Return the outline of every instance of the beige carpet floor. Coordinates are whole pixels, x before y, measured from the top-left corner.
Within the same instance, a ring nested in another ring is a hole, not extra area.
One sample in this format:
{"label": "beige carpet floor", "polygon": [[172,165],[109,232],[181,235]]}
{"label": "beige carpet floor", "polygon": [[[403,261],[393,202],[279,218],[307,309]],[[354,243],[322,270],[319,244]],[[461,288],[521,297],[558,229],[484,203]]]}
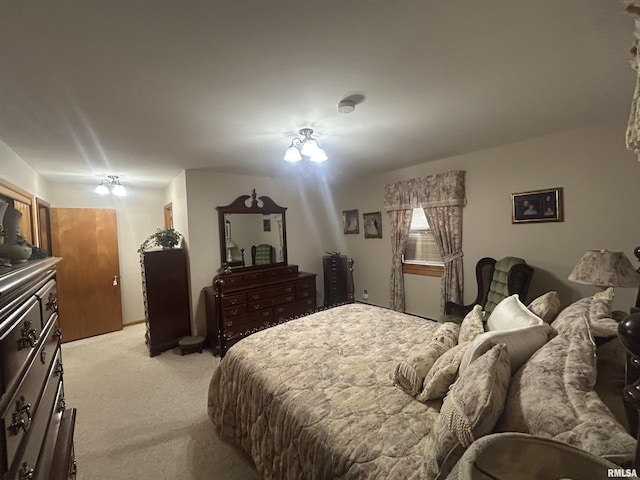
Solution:
{"label": "beige carpet floor", "polygon": [[215,435],[206,411],[208,382],[220,360],[207,351],[181,356],[178,350],[169,350],[151,359],[144,342],[144,324],[125,327],[122,331],[64,344],[62,348],[66,405],[77,408],[77,420],[75,434],[75,450],[78,467],[78,480],[118,480],[122,479],[151,480],[251,480],[260,478],[251,460],[243,451]]}

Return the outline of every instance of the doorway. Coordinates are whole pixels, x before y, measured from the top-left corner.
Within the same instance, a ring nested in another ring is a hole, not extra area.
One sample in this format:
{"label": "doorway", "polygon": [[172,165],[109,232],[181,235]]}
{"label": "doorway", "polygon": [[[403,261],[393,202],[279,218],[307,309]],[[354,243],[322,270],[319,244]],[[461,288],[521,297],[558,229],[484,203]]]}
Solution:
{"label": "doorway", "polygon": [[65,208],[50,208],[51,246],[53,255],[64,258],[58,265],[58,304],[63,343],[123,329],[116,210],[108,209]]}

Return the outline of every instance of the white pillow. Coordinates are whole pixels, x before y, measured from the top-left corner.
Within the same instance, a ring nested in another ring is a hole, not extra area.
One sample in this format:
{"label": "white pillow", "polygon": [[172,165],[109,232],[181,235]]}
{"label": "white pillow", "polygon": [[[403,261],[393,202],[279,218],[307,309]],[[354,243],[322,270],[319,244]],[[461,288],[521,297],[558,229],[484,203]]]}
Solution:
{"label": "white pillow", "polygon": [[461,361],[458,374],[462,374],[467,367],[476,359],[482,355],[495,345],[500,344],[506,344],[508,356],[509,355],[512,374],[516,372],[536,351],[546,343],[552,330],[546,323],[539,325],[534,325],[518,329],[491,331],[480,335],[474,339],[466,350]]}
{"label": "white pillow", "polygon": [[504,299],[497,304],[487,321],[486,326],[486,331],[509,330],[535,325],[539,325],[545,323],[542,319],[529,310],[519,299],[518,293]]}

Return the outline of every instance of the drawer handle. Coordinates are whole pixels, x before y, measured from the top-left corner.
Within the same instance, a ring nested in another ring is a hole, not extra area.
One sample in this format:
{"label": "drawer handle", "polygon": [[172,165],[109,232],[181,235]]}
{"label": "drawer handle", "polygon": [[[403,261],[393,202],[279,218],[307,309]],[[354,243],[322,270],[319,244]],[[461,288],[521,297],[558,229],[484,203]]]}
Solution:
{"label": "drawer handle", "polygon": [[31,404],[26,402],[24,396],[21,396],[16,402],[16,408],[12,415],[12,424],[8,428],[11,435],[17,435],[21,429],[25,432],[29,429],[32,419],[30,410],[31,408]]}
{"label": "drawer handle", "polygon": [[29,480],[34,478],[34,469],[30,468],[26,462],[24,462],[19,470],[18,475],[18,479],[21,480]]}
{"label": "drawer handle", "polygon": [[261,305],[259,304],[255,304],[257,305],[253,305],[253,309],[255,310],[259,310],[261,307]]}
{"label": "drawer handle", "polygon": [[268,317],[270,315],[270,311],[269,310],[265,310],[267,311],[262,312],[263,317]]}
{"label": "drawer handle", "polygon": [[256,300],[260,298],[260,295],[259,294],[255,294],[250,297],[254,300]]}
{"label": "drawer handle", "polygon": [[285,307],[279,307],[275,310],[279,313],[283,313],[285,309],[283,308]]}
{"label": "drawer handle", "polygon": [[53,292],[49,294],[49,295],[47,303],[45,305],[47,310],[53,310],[51,311],[56,312],[58,311],[57,298],[56,296]]}
{"label": "drawer handle", "polygon": [[307,292],[303,292],[302,295],[303,298],[307,298],[309,295],[309,293]]}
{"label": "drawer handle", "polygon": [[233,309],[232,311],[231,309],[231,313],[232,315],[236,315],[238,314],[238,310],[237,309]]}
{"label": "drawer handle", "polygon": [[60,397],[57,404],[56,411],[59,413],[63,412],[65,410],[66,406],[66,402],[64,397]]}
{"label": "drawer handle", "polygon": [[231,301],[230,299],[230,304],[233,305],[234,305],[239,301],[236,299],[232,299]]}
{"label": "drawer handle", "polygon": [[53,372],[54,374],[54,376],[62,376],[64,371],[63,366],[63,365],[60,361],[56,366]]}
{"label": "drawer handle", "polygon": [[18,350],[29,347],[34,347],[38,339],[37,332],[32,326],[31,322],[28,320],[25,321],[21,330],[21,338],[18,339]]}
{"label": "drawer handle", "polygon": [[62,337],[62,332],[60,328],[58,326],[53,334],[53,336],[58,338],[59,339],[63,338]]}
{"label": "drawer handle", "polygon": [[292,301],[294,297],[292,296],[288,296],[286,297],[285,297],[287,302],[288,302]]}
{"label": "drawer handle", "polygon": [[233,326],[234,323],[232,322],[234,321],[228,320],[227,319],[226,326],[230,327]]}
{"label": "drawer handle", "polygon": [[288,293],[292,291],[292,287],[286,287],[285,290],[286,293]]}

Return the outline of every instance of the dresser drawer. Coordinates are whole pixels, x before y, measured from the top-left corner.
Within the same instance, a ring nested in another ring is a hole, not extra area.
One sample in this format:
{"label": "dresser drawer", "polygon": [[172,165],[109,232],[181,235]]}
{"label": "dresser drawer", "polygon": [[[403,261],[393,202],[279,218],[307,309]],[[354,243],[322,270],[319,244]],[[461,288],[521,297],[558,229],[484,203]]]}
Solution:
{"label": "dresser drawer", "polygon": [[313,297],[315,297],[315,289],[309,289],[307,290],[297,291],[295,296],[297,300],[301,300]]}
{"label": "dresser drawer", "polygon": [[[29,358],[30,363],[24,376],[21,380],[12,399],[7,406],[6,410],[2,413],[2,422],[4,429],[5,442],[7,451],[7,464],[11,464],[25,433],[33,428],[35,415],[40,411],[39,400],[43,385],[48,374],[57,369],[52,357],[58,353],[57,344],[58,340],[54,333],[55,322],[51,322],[46,331],[47,336],[41,344],[36,354]],[[49,353],[47,356],[47,347],[49,347]],[[31,463],[32,468],[36,463]],[[33,432],[29,437],[33,437]]]}
{"label": "dresser drawer", "polygon": [[264,273],[262,272],[251,272],[253,273],[248,273],[243,275],[243,281],[251,281],[259,279],[264,278]]}
{"label": "dresser drawer", "polygon": [[57,312],[58,308],[57,303],[57,295],[56,280],[50,279],[36,294],[40,304],[41,313],[42,329],[44,326],[52,315]]}
{"label": "dresser drawer", "polygon": [[293,293],[288,293],[290,294],[283,295],[275,298],[274,304],[277,305],[293,302],[296,298],[296,295]]}
{"label": "dresser drawer", "polygon": [[[58,350],[52,367],[49,371],[45,386],[30,428],[26,446],[20,458],[16,458],[10,469],[11,473],[8,478],[18,480],[31,477],[20,477],[20,471],[23,475],[34,469],[34,478],[43,479],[47,478],[49,464],[45,464],[43,456],[41,459],[41,448],[45,437],[49,435],[48,429],[52,420],[52,415],[61,415],[64,410],[64,400],[62,396],[62,380],[60,371],[57,367],[60,361]],[[50,432],[54,435],[58,432]]]}
{"label": "dresser drawer", "polygon": [[0,338],[0,345],[2,361],[2,373],[4,380],[5,390],[9,389],[11,384],[18,376],[23,368],[28,356],[33,350],[41,334],[42,328],[40,314],[40,307],[36,296],[32,296],[25,302],[23,306],[11,315],[7,320],[8,329]]}
{"label": "dresser drawer", "polygon": [[274,295],[277,296],[284,295],[295,292],[295,287],[293,283],[289,283],[284,285],[274,288]]}
{"label": "dresser drawer", "polygon": [[307,279],[309,280],[305,280],[299,281],[295,283],[295,287],[296,291],[298,291],[310,289],[315,289],[315,279]]}
{"label": "dresser drawer", "polygon": [[254,302],[260,300],[268,299],[273,297],[277,293],[275,289],[264,289],[262,290],[252,291],[247,293],[247,298],[248,302]]}
{"label": "dresser drawer", "polygon": [[225,319],[229,319],[237,316],[245,314],[247,311],[247,305],[243,304],[240,305],[231,307],[229,307],[224,309],[224,315]]}
{"label": "dresser drawer", "polygon": [[279,322],[301,315],[314,312],[316,308],[316,302],[315,298],[310,298],[296,301],[291,303],[278,306],[274,308],[274,321]]}
{"label": "dresser drawer", "polygon": [[246,303],[246,296],[243,292],[243,294],[239,294],[226,296],[222,298],[222,304],[223,308],[234,306]]}
{"label": "dresser drawer", "polygon": [[249,303],[248,308],[248,312],[254,312],[268,308],[274,305],[276,299],[272,298],[266,298],[266,299],[254,302]]}

